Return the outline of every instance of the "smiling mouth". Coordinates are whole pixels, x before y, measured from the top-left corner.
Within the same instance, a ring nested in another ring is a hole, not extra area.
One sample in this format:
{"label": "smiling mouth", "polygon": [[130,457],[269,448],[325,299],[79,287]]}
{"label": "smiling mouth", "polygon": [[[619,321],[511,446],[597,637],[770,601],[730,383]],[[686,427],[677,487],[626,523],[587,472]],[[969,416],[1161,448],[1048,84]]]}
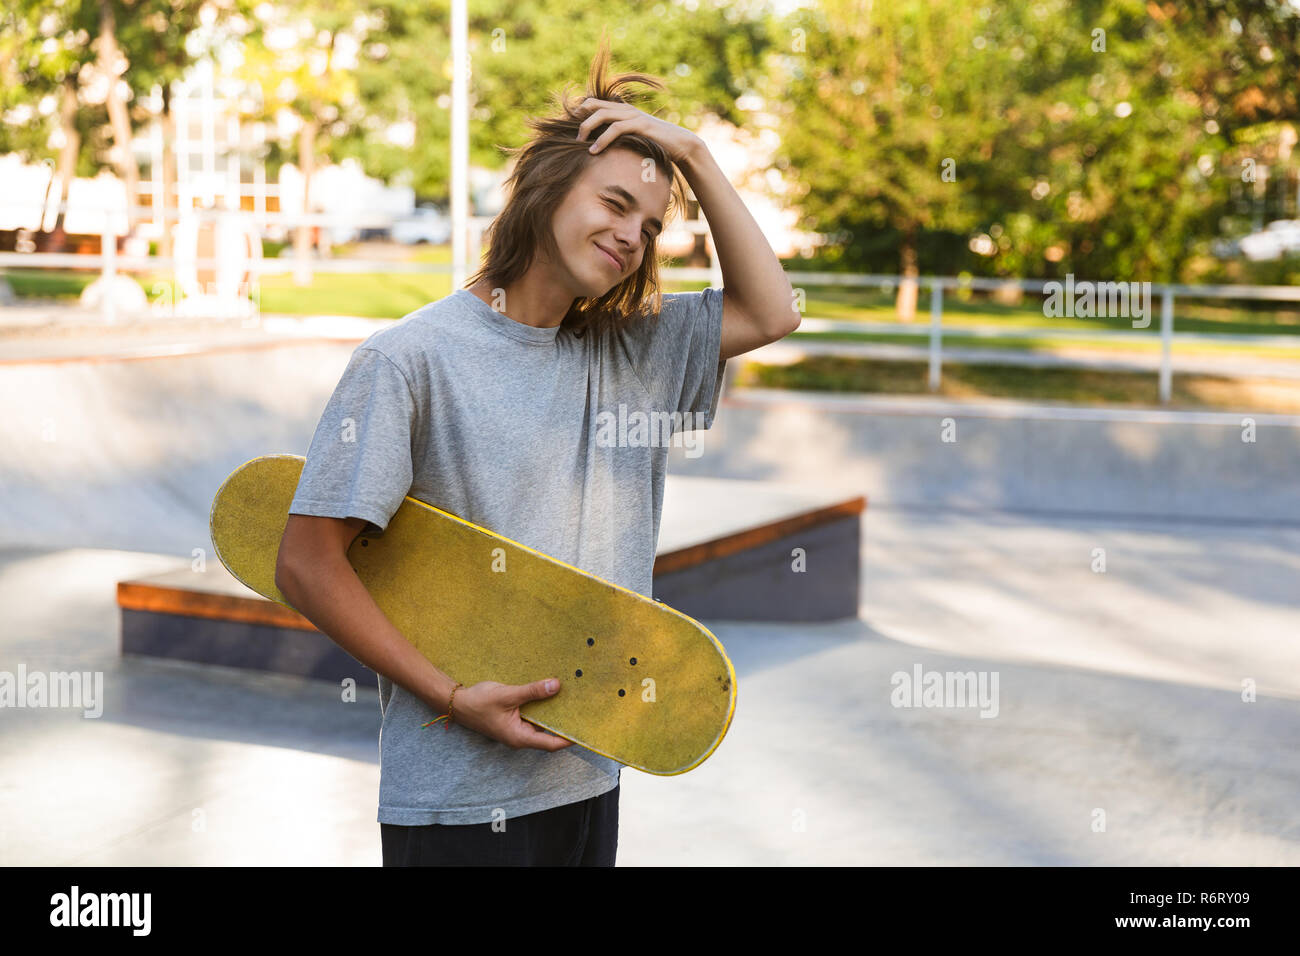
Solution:
{"label": "smiling mouth", "polygon": [[612,256],[605,250],[597,245],[595,246],[610,264],[614,268],[619,272],[623,271],[623,266]]}

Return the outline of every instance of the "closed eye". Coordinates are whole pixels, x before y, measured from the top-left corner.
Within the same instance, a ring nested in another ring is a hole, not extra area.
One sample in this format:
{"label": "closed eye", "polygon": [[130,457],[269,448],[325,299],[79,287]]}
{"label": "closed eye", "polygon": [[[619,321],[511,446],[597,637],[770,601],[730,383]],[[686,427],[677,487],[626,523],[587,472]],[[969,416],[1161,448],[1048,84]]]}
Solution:
{"label": "closed eye", "polygon": [[[617,210],[620,214],[624,212],[622,205],[616,201],[606,198],[603,200],[607,205]],[[643,230],[642,234],[647,244],[653,240],[654,234],[648,230]]]}

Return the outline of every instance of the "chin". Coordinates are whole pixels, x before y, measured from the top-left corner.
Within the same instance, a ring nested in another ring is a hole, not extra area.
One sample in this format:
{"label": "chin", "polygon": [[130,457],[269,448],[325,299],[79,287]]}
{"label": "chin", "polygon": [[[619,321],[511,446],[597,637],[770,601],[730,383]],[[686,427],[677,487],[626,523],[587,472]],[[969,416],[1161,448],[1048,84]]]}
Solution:
{"label": "chin", "polygon": [[612,291],[622,280],[611,282],[606,276],[600,276],[590,282],[588,287],[591,291],[587,293],[589,298],[598,298]]}

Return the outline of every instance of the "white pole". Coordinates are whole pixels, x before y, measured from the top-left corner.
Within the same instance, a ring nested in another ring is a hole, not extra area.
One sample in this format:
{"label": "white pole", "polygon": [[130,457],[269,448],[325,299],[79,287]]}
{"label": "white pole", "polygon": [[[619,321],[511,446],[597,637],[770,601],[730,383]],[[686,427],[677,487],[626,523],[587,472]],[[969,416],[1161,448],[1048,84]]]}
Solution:
{"label": "white pole", "polygon": [[1161,359],[1159,375],[1159,398],[1161,403],[1168,403],[1171,398],[1172,373],[1171,362],[1171,349],[1174,313],[1174,303],[1173,290],[1166,285],[1162,293],[1161,340]]}
{"label": "white pole", "polygon": [[227,118],[226,131],[226,145],[228,152],[228,175],[229,191],[226,203],[227,208],[237,210],[242,208],[241,132],[239,120],[232,109]]}
{"label": "white pole", "polygon": [[254,158],[253,169],[254,213],[259,229],[265,229],[265,221],[267,204],[266,199],[267,192],[266,187],[265,166],[259,158]]}
{"label": "white pole", "polygon": [[202,192],[206,206],[210,207],[215,205],[215,186],[214,182],[216,173],[215,150],[215,105],[213,89],[213,64],[210,56],[203,61],[201,96],[202,122],[202,157],[204,182]]}
{"label": "white pole", "polygon": [[151,168],[152,220],[154,225],[160,232],[160,236],[166,229],[163,189],[163,167],[165,161],[163,135],[163,98],[161,86],[154,85],[152,96],[155,109],[151,137]]}
{"label": "white pole", "polygon": [[101,280],[103,286],[101,303],[103,320],[108,324],[113,324],[116,320],[115,284],[116,274],[116,234],[112,219],[112,210],[105,208],[101,236],[102,271]]}
{"label": "white pole", "polygon": [[453,291],[462,287],[467,277],[468,181],[468,78],[467,7],[466,0],[453,0],[451,24],[453,59],[451,136],[451,204],[453,269],[452,274]]}
{"label": "white pole", "polygon": [[190,88],[187,81],[182,80],[174,83],[172,103],[174,130],[174,138],[172,146],[176,164],[178,214],[183,205],[182,201],[189,178],[189,135],[190,117],[188,107],[189,92]]}
{"label": "white pole", "polygon": [[932,287],[928,386],[930,391],[938,391],[940,387],[941,361],[942,310],[943,288],[942,283],[936,278]]}

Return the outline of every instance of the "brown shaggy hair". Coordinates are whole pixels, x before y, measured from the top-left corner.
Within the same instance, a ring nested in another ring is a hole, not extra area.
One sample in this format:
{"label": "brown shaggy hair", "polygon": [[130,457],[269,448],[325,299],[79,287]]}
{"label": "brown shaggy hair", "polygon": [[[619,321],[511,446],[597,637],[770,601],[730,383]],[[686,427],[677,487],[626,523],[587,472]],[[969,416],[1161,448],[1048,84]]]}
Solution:
{"label": "brown shaggy hair", "polygon": [[[504,287],[527,273],[539,248],[545,249],[553,262],[560,259],[551,226],[552,216],[579,177],[597,157],[588,148],[608,127],[607,123],[593,129],[582,142],[575,138],[585,115],[577,110],[587,97],[637,105],[647,94],[628,88],[637,83],[660,91],[666,86],[656,77],[636,72],[607,77],[609,51],[604,36],[590,69],[587,92],[573,100],[568,97],[569,84],[553,96],[561,115],[527,120],[535,135],[524,147],[502,151],[517,155],[516,165],[506,181],[507,203],[485,232],[489,249],[482,267],[465,283],[467,288],[486,278],[495,289]],[[590,329],[597,339],[616,325],[649,312],[657,314],[661,308],[659,274],[662,264],[655,237],[648,243],[639,268],[599,298],[575,298],[560,326],[581,337]],[[681,173],[660,144],[640,134],[625,133],[602,149],[624,148],[654,161],[659,174],[670,175],[670,196],[665,222],[686,209],[685,183]]]}

